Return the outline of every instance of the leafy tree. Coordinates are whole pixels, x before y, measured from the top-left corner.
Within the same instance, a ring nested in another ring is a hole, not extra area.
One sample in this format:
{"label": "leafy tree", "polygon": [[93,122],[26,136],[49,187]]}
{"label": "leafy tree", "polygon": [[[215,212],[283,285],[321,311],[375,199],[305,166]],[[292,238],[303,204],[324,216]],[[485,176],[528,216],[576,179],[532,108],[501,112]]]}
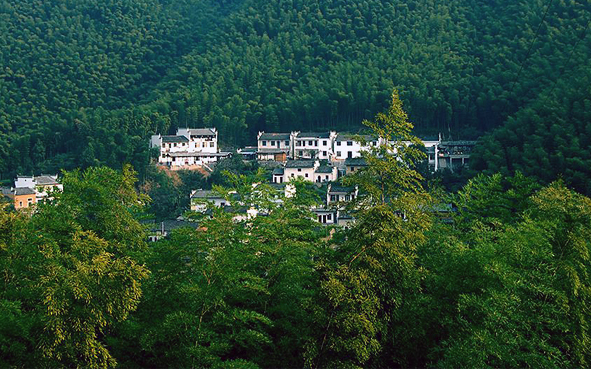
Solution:
{"label": "leafy tree", "polygon": [[65,173],[62,180],[64,191],[52,193],[53,200],[39,206],[39,210],[30,217],[2,213],[3,235],[1,243],[3,286],[0,292],[3,310],[11,321],[24,329],[21,337],[12,330],[2,329],[2,343],[12,342],[1,358],[8,365],[84,366],[98,368],[115,366],[116,362],[105,345],[104,338],[115,322],[125,320],[130,312],[136,308],[141,296],[141,283],[148,275],[148,270],[133,257],[146,246],[141,225],[134,219],[134,213],[143,200],[134,189],[134,173],[126,167],[121,174],[106,168],[94,168],[83,172]]}
{"label": "leafy tree", "polygon": [[[530,195],[528,190],[520,194],[518,203],[525,204],[517,213],[509,217],[494,217],[507,211],[502,193],[494,191],[495,186],[479,187],[484,196],[488,187],[490,197],[498,202],[497,208],[487,202],[491,217],[479,216],[482,209],[465,207],[464,213],[472,212],[473,218],[462,217],[456,226],[443,225],[431,235],[431,240],[420,252],[421,264],[430,271],[425,283],[425,293],[432,298],[429,309],[432,313],[430,359],[440,367],[584,367],[589,360],[586,347],[588,326],[585,307],[589,282],[587,273],[589,245],[585,234],[587,228],[589,199],[568,190],[559,182]],[[488,177],[488,183],[498,183],[498,176]],[[474,184],[467,185],[467,192],[474,194]],[[485,198],[475,197],[476,204]],[[481,184],[485,183],[483,177],[478,180]]]}
{"label": "leafy tree", "polygon": [[418,324],[411,324],[411,317],[419,295],[423,272],[416,264],[416,247],[425,241],[425,232],[430,226],[429,216],[425,212],[425,205],[429,197],[422,188],[420,175],[414,169],[417,161],[424,157],[424,153],[411,144],[420,142],[410,134],[412,126],[408,121],[396,91],[392,94],[392,105],[387,114],[379,114],[374,122],[365,122],[386,143],[365,156],[369,166],[353,176],[348,183],[359,183],[361,201],[355,225],[347,233],[347,240],[340,245],[332,257],[321,262],[321,295],[318,302],[318,319],[323,329],[309,347],[307,354],[307,365],[324,367],[413,366],[420,365],[419,356],[412,352],[411,341],[419,336]]}
{"label": "leafy tree", "polygon": [[257,176],[229,174],[228,180],[234,187],[216,189],[221,193],[237,192],[243,204],[256,207],[266,213],[255,218],[236,220],[234,214],[216,210],[211,218],[201,218],[199,230],[184,229],[174,233],[170,239],[159,241],[151,250],[147,261],[152,274],[144,299],[133,321],[120,331],[128,336],[114,343],[123,351],[128,347],[141,347],[142,351],[130,357],[128,362],[148,366],[247,367],[278,366],[302,366],[301,350],[313,326],[308,313],[315,291],[312,257],[318,252],[316,248],[319,236],[305,207],[262,184]]}

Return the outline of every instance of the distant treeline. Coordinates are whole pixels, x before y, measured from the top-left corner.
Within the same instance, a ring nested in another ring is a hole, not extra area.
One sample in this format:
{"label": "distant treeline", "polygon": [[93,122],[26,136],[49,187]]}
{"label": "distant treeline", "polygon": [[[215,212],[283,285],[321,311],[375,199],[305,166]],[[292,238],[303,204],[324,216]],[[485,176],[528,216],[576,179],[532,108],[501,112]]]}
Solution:
{"label": "distant treeline", "polygon": [[[589,103],[591,37],[587,38],[591,6],[588,1],[514,1],[454,0],[445,2],[409,0],[324,1],[202,0],[44,1],[38,0],[0,1],[0,172],[5,179],[19,172],[54,172],[60,169],[103,164],[119,167],[123,161],[132,163],[143,175],[149,158],[146,137],[153,132],[168,133],[181,126],[216,126],[225,145],[250,144],[259,130],[274,131],[335,129],[357,131],[362,120],[384,109],[393,87],[398,87],[418,133],[438,133],[457,138],[471,138],[507,124],[488,138],[476,161],[479,169],[533,171],[533,161],[554,178],[559,174],[588,194],[589,160],[586,150],[588,119],[579,115]],[[557,135],[544,126],[555,126],[565,142],[547,144]],[[530,146],[543,151],[530,158]]]}

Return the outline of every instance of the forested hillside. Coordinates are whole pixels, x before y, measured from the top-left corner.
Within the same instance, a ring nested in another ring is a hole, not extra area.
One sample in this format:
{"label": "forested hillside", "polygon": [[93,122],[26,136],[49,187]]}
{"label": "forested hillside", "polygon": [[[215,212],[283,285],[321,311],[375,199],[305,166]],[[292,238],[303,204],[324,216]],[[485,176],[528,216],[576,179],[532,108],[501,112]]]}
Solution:
{"label": "forested hillside", "polygon": [[12,1],[0,1],[0,141],[0,171],[6,176],[15,172],[46,171],[99,164],[116,165],[130,161],[141,173],[149,157],[145,138],[154,131],[165,132],[180,126],[216,126],[224,143],[234,145],[249,144],[258,130],[358,129],[361,121],[384,109],[393,86],[399,88],[417,132],[442,132],[453,137],[474,137],[504,124],[509,117],[519,117],[523,109],[534,109],[541,95],[568,93],[577,101],[586,98],[585,93],[568,82],[572,77],[590,72],[591,38],[586,37],[591,6],[587,1],[497,0],[452,0],[447,2],[410,0],[322,1],[204,0],[64,1],[47,3],[36,0]]}

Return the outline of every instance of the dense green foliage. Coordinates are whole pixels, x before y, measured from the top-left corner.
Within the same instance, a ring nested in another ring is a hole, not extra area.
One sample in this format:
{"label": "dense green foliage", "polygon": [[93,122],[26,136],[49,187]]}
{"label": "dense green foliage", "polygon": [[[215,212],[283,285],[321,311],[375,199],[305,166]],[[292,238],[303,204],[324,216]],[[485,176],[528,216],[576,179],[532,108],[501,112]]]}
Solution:
{"label": "dense green foliage", "polygon": [[[126,167],[121,174],[103,166],[64,174],[64,190],[30,214],[0,211],[0,367],[130,367],[274,368],[278,367],[341,368],[426,367],[456,368],[589,367],[591,356],[591,199],[570,190],[560,181],[543,187],[527,176],[479,175],[455,194],[427,193],[416,165],[424,155],[420,149],[395,140],[388,144],[400,150],[376,149],[366,155],[369,165],[349,181],[359,185],[358,201],[349,209],[357,220],[348,228],[326,228],[315,222],[309,210],[316,196],[299,182],[295,198],[261,182],[263,170],[251,175],[227,173],[226,187],[216,186],[217,191],[228,196],[235,190],[244,206],[259,209],[259,216],[236,218],[234,214],[212,207],[210,216],[199,215],[199,229],[183,228],[147,247],[139,218],[146,198],[135,193],[133,173]],[[395,93],[390,110],[366,124],[383,137],[416,140]],[[458,205],[455,213],[442,205],[449,202]]]}
{"label": "dense green foliage", "polygon": [[104,337],[116,322],[124,321],[137,306],[142,293],[141,283],[149,274],[147,268],[137,259],[146,249],[145,237],[141,226],[135,218],[135,211],[144,199],[134,190],[135,175],[127,169],[121,175],[107,168],[93,168],[83,173],[71,172],[63,177],[64,191],[56,194],[53,200],[40,206],[37,212],[30,218],[23,214],[0,212],[0,267],[2,271],[2,281],[0,289],[0,311],[3,318],[0,330],[0,365],[22,367],[82,367],[101,368],[114,366],[116,361],[105,344]]}
{"label": "dense green foliage", "polygon": [[576,68],[577,72],[568,75],[573,79],[559,84],[554,90],[544,95],[509,119],[504,126],[483,138],[481,145],[475,151],[472,164],[474,170],[490,173],[500,172],[508,175],[517,171],[536,177],[543,183],[549,183],[557,178],[561,178],[578,191],[591,196],[591,112],[591,96],[590,92],[591,70]]}
{"label": "dense green foliage", "polygon": [[[130,161],[137,169],[143,181],[149,156],[146,138],[152,133],[173,131],[180,126],[216,126],[220,131],[220,139],[227,144],[251,144],[257,131],[337,129],[357,129],[361,121],[386,107],[392,86],[399,87],[411,119],[421,132],[441,132],[468,137],[501,125],[510,115],[509,136],[517,132],[522,142],[533,140],[526,131],[517,129],[535,116],[576,137],[586,131],[578,126],[569,129],[584,107],[585,90],[571,83],[574,76],[589,75],[590,37],[586,37],[591,5],[585,0],[538,1],[453,0],[445,2],[409,0],[384,1],[304,0],[277,1],[251,0],[146,0],[98,1],[94,0],[43,2],[38,0],[0,0],[0,174],[11,177],[15,172],[50,171],[101,164],[116,167]],[[537,155],[560,161],[564,155],[564,170],[554,170],[581,189],[587,191],[578,162],[587,160],[560,145]],[[558,121],[543,112],[546,100],[560,101],[556,112],[564,118]],[[573,107],[550,95],[568,95]],[[509,157],[518,160],[523,150],[518,147]],[[496,171],[499,163],[489,166]]]}

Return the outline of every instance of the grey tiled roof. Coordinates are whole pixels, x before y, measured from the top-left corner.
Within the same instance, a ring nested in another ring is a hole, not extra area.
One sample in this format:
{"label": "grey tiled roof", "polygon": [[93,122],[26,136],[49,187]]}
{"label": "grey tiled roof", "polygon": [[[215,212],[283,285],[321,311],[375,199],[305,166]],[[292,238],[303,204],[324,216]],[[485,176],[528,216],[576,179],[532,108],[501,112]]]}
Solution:
{"label": "grey tiled roof", "polygon": [[348,166],[367,166],[367,163],[365,159],[366,158],[360,157],[356,158],[347,158],[345,161],[345,165]]}
{"label": "grey tiled roof", "polygon": [[289,149],[284,149],[270,148],[268,149],[261,149],[257,150],[257,153],[264,154],[273,154],[288,153]]}
{"label": "grey tiled roof", "polygon": [[355,141],[355,138],[362,138],[367,142],[377,141],[378,137],[377,136],[369,135],[358,135],[346,133],[339,133],[336,138],[336,141]]}
{"label": "grey tiled roof", "polygon": [[17,195],[31,195],[36,193],[33,189],[25,187],[20,187],[22,188],[15,188],[14,190],[14,194]]}
{"label": "grey tiled roof", "polygon": [[222,199],[223,197],[219,194],[218,193],[211,190],[201,190],[201,189],[196,191],[192,196],[191,194],[191,198],[210,199]]}
{"label": "grey tiled roof", "polygon": [[57,185],[58,183],[52,176],[46,175],[39,175],[41,176],[37,176],[34,178],[37,185]]}
{"label": "grey tiled roof", "polygon": [[259,136],[259,140],[290,140],[290,133],[262,133],[260,137]]}
{"label": "grey tiled roof", "polygon": [[297,138],[305,139],[306,138],[330,138],[330,132],[303,132],[298,134]]}
{"label": "grey tiled roof", "polygon": [[216,134],[214,130],[210,128],[195,128],[189,130],[191,136],[215,136]]}
{"label": "grey tiled roof", "polygon": [[351,187],[335,186],[331,186],[329,193],[340,193],[349,194],[355,192],[355,188]]}
{"label": "grey tiled roof", "polygon": [[162,142],[167,143],[176,143],[189,142],[189,140],[187,137],[183,136],[180,136],[173,135],[169,136],[162,136]]}
{"label": "grey tiled roof", "polygon": [[316,171],[316,173],[332,173],[333,171],[333,167],[327,166],[320,166]]}
{"label": "grey tiled roof", "polygon": [[311,160],[291,160],[286,162],[286,168],[313,168],[315,165],[315,161]]}

